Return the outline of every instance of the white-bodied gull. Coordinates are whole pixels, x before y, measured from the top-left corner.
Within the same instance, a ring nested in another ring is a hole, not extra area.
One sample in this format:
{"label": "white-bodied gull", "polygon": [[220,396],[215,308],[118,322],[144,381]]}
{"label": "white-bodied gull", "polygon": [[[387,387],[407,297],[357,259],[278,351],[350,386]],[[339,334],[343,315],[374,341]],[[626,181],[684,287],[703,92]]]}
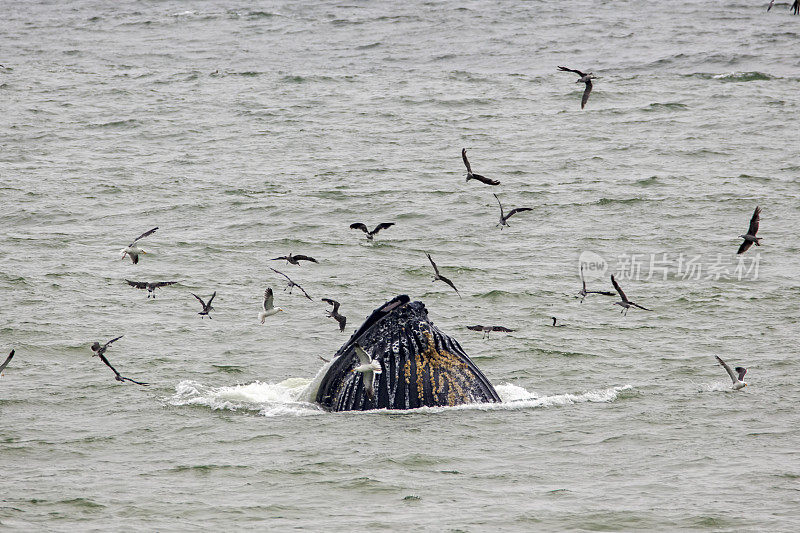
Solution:
{"label": "white-bodied gull", "polygon": [[268,287],[265,291],[263,300],[262,305],[262,310],[259,314],[259,319],[261,324],[264,324],[267,317],[274,315],[285,310],[279,307],[274,307],[273,302],[274,298],[272,288]]}
{"label": "white-bodied gull", "polygon": [[380,363],[371,358],[361,346],[357,342],[354,346],[354,350],[359,360],[360,365],[353,369],[353,372],[357,372],[361,373],[365,391],[369,399],[374,399],[375,395],[374,384],[374,378],[375,374],[382,374],[382,369]]}
{"label": "white-bodied gull", "polygon": [[747,386],[743,379],[747,371],[747,369],[743,367],[737,367],[733,369],[725,362],[718,356],[714,355],[719,364],[726,370],[732,381],[732,390],[739,390]]}
{"label": "white-bodied gull", "polygon": [[145,232],[132,241],[127,247],[121,250],[122,256],[123,261],[126,256],[130,256],[133,264],[138,264],[140,254],[146,254],[147,252],[136,245],[137,241],[146,237],[154,233],[159,227],[155,227]]}

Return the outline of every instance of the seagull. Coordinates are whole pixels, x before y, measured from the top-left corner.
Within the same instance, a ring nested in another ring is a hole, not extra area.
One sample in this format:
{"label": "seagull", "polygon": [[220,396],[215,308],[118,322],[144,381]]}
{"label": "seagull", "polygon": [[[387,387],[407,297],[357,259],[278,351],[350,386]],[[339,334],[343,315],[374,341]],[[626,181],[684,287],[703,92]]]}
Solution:
{"label": "seagull", "polygon": [[352,371],[361,373],[366,394],[369,399],[374,400],[375,396],[374,383],[374,375],[382,373],[382,369],[380,363],[371,358],[359,344],[355,342],[354,349],[356,354],[360,362],[359,366],[355,367]]}
{"label": "seagull", "polygon": [[159,227],[155,227],[145,232],[132,241],[127,247],[121,250],[122,254],[121,259],[124,259],[126,255],[130,256],[133,264],[138,264],[139,258],[139,254],[146,254],[147,252],[136,245],[136,242],[154,233]]}
{"label": "seagull", "polygon": [[0,375],[1,377],[3,371],[7,366],[13,357],[15,353],[15,349],[12,349],[5,361],[0,365]]}
{"label": "seagull", "polygon": [[363,231],[366,235],[368,240],[372,241],[374,236],[382,229],[386,229],[394,225],[396,223],[381,223],[376,226],[372,231],[368,231],[368,229],[366,225],[362,223],[354,223],[350,225],[350,229],[359,229]]}
{"label": "seagull", "polygon": [[513,209],[506,215],[504,214],[504,210],[502,205],[497,195],[493,193],[494,197],[497,199],[500,209],[500,222],[496,226],[500,226],[501,230],[502,230],[504,226],[511,226],[506,222],[510,217],[519,212],[530,211],[533,209],[531,208],[517,208]]}
{"label": "seagull", "polygon": [[556,323],[557,321],[556,317],[551,317],[553,322],[552,326],[555,327],[565,327],[565,325],[563,324],[558,324]]}
{"label": "seagull", "polygon": [[92,343],[91,349],[94,353],[93,356],[102,356],[111,344],[123,337],[124,335],[115,338],[107,342],[102,346],[97,342]]}
{"label": "seagull", "polygon": [[466,148],[462,148],[462,158],[467,170],[466,180],[467,182],[471,179],[474,179],[488,185],[498,185],[501,183],[499,181],[488,178],[478,174],[473,174],[471,167],[466,154]]}
{"label": "seagull", "polygon": [[715,357],[718,362],[727,372],[731,378],[732,382],[732,390],[739,390],[747,386],[747,383],[742,381],[747,371],[747,369],[743,367],[736,367],[735,369],[731,369],[731,367],[719,357],[715,355]]}
{"label": "seagull", "polygon": [[584,82],[585,84],[585,89],[582,97],[581,104],[581,110],[585,107],[593,87],[591,79],[598,79],[591,73],[584,73],[578,70],[568,68],[561,66],[557,67],[561,71],[567,71],[572,72],[579,75],[581,77],[575,83]]}
{"label": "seagull", "polygon": [[263,311],[259,312],[260,323],[264,324],[267,317],[277,314],[279,312],[284,311],[281,307],[274,307],[273,302],[273,292],[270,286],[264,291],[264,299],[262,305]]}
{"label": "seagull", "polygon": [[586,284],[583,275],[583,262],[580,265],[580,276],[582,284],[582,288],[578,295],[581,299],[581,304],[585,298],[589,294],[600,294],[610,296],[614,296],[615,294],[614,292],[606,291],[588,291],[586,288]]}
{"label": "seagull", "polygon": [[123,382],[127,381],[144,386],[148,386],[150,383],[141,382],[125,377],[121,376],[119,372],[112,366],[108,360],[102,353],[94,354],[99,356],[103,363],[107,365],[115,374],[115,379],[118,381]]}
{"label": "seagull", "polygon": [[492,331],[509,332],[513,332],[514,330],[507,328],[503,326],[489,326],[476,325],[472,326],[467,326],[467,329],[475,331],[482,331],[484,334],[482,338],[488,338],[490,332]]}
{"label": "seagull", "polygon": [[194,293],[190,293],[200,302],[203,307],[202,311],[198,313],[201,317],[201,320],[204,316],[208,316],[211,320],[210,314],[209,316],[210,311],[214,309],[211,304],[216,294],[216,290],[211,296],[207,303],[201,298]]}
{"label": "seagull", "polygon": [[433,280],[434,282],[438,280],[442,281],[452,287],[461,299],[460,293],[451,280],[441,275],[440,274],[437,266],[432,259],[429,253],[426,253],[426,255],[434,269],[435,273]]}
{"label": "seagull", "polygon": [[770,0],[770,2],[767,8],[767,11],[771,11],[770,10],[773,6],[775,0]]}
{"label": "seagull", "polygon": [[741,254],[748,250],[754,242],[756,246],[760,246],[760,241],[762,239],[755,236],[759,228],[759,225],[761,208],[757,206],[751,218],[749,228],[747,233],[739,236],[745,240],[740,246],[736,254]]}
{"label": "seagull", "polygon": [[333,306],[333,311],[326,311],[326,315],[331,318],[335,319],[339,323],[340,332],[344,331],[347,319],[346,317],[338,313],[338,310],[340,306],[339,302],[332,299],[326,298],[322,298],[321,300]]}
{"label": "seagull", "polygon": [[633,302],[629,301],[619,285],[612,274],[611,279],[613,285],[616,290],[621,298],[621,301],[615,303],[615,305],[619,305],[623,307],[623,311],[626,317],[628,309],[632,306],[643,310],[652,311],[651,309],[648,309]]}
{"label": "seagull", "polygon": [[288,263],[295,265],[299,265],[299,262],[304,260],[316,263],[318,263],[318,261],[312,257],[304,255],[293,255],[289,252],[288,256],[283,256],[274,258],[271,260],[286,260],[288,265]]}
{"label": "seagull", "polygon": [[148,293],[147,298],[151,296],[155,299],[155,289],[158,288],[171,285],[178,282],[173,281],[165,282],[155,282],[133,281],[125,279],[125,281],[131,286],[140,289],[147,289]]}
{"label": "seagull", "polygon": [[289,289],[289,294],[291,294],[294,287],[296,287],[300,289],[308,299],[313,301],[312,299],[304,289],[285,274],[275,269],[270,267],[270,269],[284,277],[288,281],[287,286],[284,290]]}

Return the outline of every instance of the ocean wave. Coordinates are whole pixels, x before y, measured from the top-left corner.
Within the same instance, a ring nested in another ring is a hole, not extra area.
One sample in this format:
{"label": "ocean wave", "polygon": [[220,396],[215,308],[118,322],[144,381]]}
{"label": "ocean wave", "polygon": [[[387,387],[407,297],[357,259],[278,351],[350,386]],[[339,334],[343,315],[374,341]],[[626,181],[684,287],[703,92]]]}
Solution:
{"label": "ocean wave", "polygon": [[776,79],[776,78],[767,74],[755,71],[753,72],[742,72],[734,71],[732,72],[716,74],[710,73],[695,73],[687,75],[689,77],[695,77],[703,79],[712,79],[730,82],[737,82],[760,81]]}

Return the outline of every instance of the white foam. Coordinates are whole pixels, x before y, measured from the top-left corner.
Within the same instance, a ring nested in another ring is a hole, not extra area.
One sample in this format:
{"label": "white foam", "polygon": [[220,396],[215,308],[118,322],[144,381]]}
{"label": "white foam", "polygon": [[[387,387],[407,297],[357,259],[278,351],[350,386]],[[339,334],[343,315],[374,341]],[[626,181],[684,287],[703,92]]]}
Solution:
{"label": "white foam", "polygon": [[318,414],[322,409],[315,404],[303,401],[300,397],[311,381],[304,378],[291,378],[278,383],[265,383],[258,381],[247,384],[239,384],[231,386],[211,387],[192,381],[181,381],[176,386],[176,393],[166,402],[171,405],[182,406],[187,405],[204,406],[216,410],[243,410],[256,411],[265,416]]}

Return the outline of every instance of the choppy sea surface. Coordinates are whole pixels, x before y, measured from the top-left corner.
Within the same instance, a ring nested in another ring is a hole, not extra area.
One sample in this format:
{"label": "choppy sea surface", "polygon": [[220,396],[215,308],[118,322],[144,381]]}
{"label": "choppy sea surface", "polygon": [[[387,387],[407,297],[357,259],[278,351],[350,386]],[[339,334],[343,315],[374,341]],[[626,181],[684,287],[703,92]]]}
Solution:
{"label": "choppy sea surface", "polygon": [[[5,1],[0,24],[0,356],[17,349],[0,383],[0,529],[21,531],[184,530],[434,531],[629,530],[796,531],[800,528],[800,429],[798,375],[800,160],[797,149],[800,20],[779,3],[767,14],[765,2],[409,2]],[[327,413],[314,405],[310,384],[329,358],[372,310],[399,293],[424,302],[435,325],[458,340],[499,391],[504,403],[396,412]],[[584,253],[606,270],[586,272],[589,289],[612,290],[607,274],[615,272],[630,299],[654,310],[621,314],[612,297],[594,295],[579,301],[578,258]],[[124,334],[105,354],[122,375],[152,383],[150,387],[117,383],[88,346]],[[760,247],[735,255],[756,204],[762,207]],[[713,355],[747,368],[748,388],[735,394]],[[598,78],[585,110],[579,109],[583,86],[556,65],[595,72]],[[119,249],[154,225],[139,265],[120,260]],[[460,148],[467,146],[474,171],[502,181],[498,188],[465,181]],[[150,300],[123,280],[179,281]],[[271,285],[284,312],[257,323],[262,294]],[[349,323],[344,334],[326,316],[322,296],[339,300]],[[532,207],[500,231],[494,191],[507,207]],[[462,300],[443,283],[432,283],[427,251],[460,289]],[[350,223],[396,222],[370,243]],[[270,265],[291,275],[315,300],[288,293]],[[502,324],[516,331],[483,340],[470,324]],[[216,290],[212,320],[199,318],[193,292],[206,297]],[[312,255],[320,263],[294,266],[268,259],[291,252]]]}

